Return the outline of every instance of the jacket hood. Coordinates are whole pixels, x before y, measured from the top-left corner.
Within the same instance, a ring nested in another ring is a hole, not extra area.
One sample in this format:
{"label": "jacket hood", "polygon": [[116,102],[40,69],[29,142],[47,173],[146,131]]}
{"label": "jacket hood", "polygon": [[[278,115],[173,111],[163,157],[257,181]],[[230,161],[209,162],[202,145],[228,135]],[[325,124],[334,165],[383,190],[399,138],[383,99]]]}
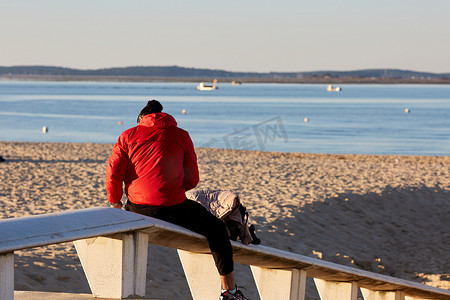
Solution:
{"label": "jacket hood", "polygon": [[177,127],[177,123],[175,119],[170,115],[166,113],[153,113],[148,115],[147,115],[142,118],[138,125],[140,125],[150,127],[164,128],[171,127]]}

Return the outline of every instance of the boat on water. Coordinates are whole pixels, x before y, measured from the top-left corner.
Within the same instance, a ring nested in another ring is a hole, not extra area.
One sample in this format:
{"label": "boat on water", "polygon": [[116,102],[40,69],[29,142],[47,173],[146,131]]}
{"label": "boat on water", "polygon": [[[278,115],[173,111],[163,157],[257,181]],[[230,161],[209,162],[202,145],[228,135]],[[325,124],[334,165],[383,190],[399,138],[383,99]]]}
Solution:
{"label": "boat on water", "polygon": [[341,87],[337,86],[335,87],[332,85],[328,85],[326,89],[328,91],[340,92],[342,90]]}
{"label": "boat on water", "polygon": [[214,90],[218,89],[217,84],[217,79],[214,79],[213,84],[214,85],[206,85],[205,82],[201,82],[197,85],[197,89],[200,90]]}
{"label": "boat on water", "polygon": [[232,81],[232,83],[231,81],[232,85],[241,85],[241,82],[239,81]]}

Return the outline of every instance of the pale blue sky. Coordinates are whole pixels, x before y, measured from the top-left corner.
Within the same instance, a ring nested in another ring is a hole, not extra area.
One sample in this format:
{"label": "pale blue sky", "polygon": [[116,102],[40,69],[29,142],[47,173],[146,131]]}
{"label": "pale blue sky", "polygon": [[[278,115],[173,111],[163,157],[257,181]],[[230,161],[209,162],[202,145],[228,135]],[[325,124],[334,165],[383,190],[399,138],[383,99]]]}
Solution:
{"label": "pale blue sky", "polygon": [[273,0],[185,1],[181,0],[0,0],[0,66],[25,65],[49,65],[87,69],[130,66],[161,66],[176,65],[186,67],[221,69],[232,71],[254,71],[258,72],[279,71],[348,70],[371,68],[395,68],[442,73],[450,71],[450,0],[339,0]]}

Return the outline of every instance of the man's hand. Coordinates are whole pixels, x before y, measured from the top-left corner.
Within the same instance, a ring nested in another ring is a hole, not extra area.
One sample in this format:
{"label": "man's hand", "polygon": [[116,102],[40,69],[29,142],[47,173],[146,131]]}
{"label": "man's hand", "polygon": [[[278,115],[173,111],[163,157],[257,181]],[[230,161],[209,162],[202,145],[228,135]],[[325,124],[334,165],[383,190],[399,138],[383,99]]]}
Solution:
{"label": "man's hand", "polygon": [[114,204],[110,203],[110,207],[121,209],[122,207],[122,203],[120,200],[118,203]]}

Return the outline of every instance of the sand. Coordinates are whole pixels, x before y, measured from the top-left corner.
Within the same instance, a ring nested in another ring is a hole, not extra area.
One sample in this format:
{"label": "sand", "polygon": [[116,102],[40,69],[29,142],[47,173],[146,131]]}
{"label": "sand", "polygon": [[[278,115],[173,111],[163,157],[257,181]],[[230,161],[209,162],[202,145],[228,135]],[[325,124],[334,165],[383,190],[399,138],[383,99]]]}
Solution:
{"label": "sand", "polygon": [[[231,189],[239,193],[250,214],[250,222],[256,225],[258,235],[264,245],[357,268],[423,283],[450,290],[450,157],[410,156],[339,155],[261,152],[197,148],[201,180],[198,189]],[[0,163],[0,189],[1,219],[107,205],[104,183],[106,163],[113,145],[109,144],[41,143],[0,142],[0,155],[7,160]],[[15,290],[23,290],[90,293],[89,287],[72,243],[62,244],[17,251],[15,257]],[[147,296],[162,299],[191,299],[185,279],[175,250],[157,246],[149,246]],[[245,294],[252,299],[259,299],[249,268],[238,264],[236,268],[236,282],[245,287]],[[312,281],[308,279],[308,298],[315,299],[317,295]]]}

